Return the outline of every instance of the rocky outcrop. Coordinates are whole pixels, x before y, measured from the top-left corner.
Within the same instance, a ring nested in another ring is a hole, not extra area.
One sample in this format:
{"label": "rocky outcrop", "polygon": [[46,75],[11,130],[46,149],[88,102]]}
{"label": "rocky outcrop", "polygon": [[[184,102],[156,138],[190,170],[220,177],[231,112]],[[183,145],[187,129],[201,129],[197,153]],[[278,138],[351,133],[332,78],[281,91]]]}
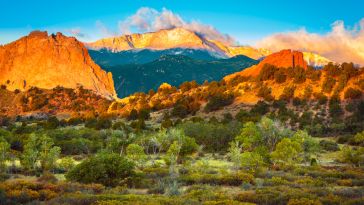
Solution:
{"label": "rocky outcrop", "polygon": [[260,72],[264,65],[267,64],[273,65],[277,67],[282,67],[286,68],[291,67],[301,67],[305,69],[307,69],[307,63],[304,59],[303,53],[298,51],[293,51],[289,49],[285,50],[283,50],[279,52],[274,53],[268,56],[258,64],[239,72],[227,76],[223,79],[227,80],[231,79],[238,75],[245,76],[257,76]]}
{"label": "rocky outcrop", "polygon": [[46,32],[34,31],[27,36],[23,37],[16,41],[0,47],[0,84],[6,85],[9,90],[25,90],[33,86],[46,89],[50,89],[59,86],[70,88],[76,88],[80,86],[94,91],[98,94],[108,98],[116,97],[112,75],[101,69],[90,57],[87,50],[84,45],[73,37],[67,37],[59,33],[50,35]]}

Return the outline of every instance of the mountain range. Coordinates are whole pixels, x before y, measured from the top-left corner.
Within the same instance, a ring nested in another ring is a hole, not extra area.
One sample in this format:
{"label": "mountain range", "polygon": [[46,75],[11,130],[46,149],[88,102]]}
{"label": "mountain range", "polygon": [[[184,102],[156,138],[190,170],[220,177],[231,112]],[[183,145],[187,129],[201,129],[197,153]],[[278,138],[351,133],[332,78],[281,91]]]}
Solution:
{"label": "mountain range", "polygon": [[36,31],[16,41],[0,47],[0,83],[4,85],[10,90],[24,90],[34,87],[49,89],[59,86],[71,88],[83,87],[110,99],[114,98],[117,94],[121,97],[127,96],[135,92],[146,92],[151,89],[155,90],[164,82],[177,86],[186,81],[196,80],[200,84],[206,81],[218,81],[229,75],[243,70],[247,67],[246,73],[252,70],[259,73],[259,61],[267,62],[271,64],[278,64],[273,61],[279,61],[282,67],[292,66],[292,60],[305,68],[309,65],[319,67],[327,64],[329,60],[314,53],[296,52],[293,56],[287,55],[281,59],[277,54],[265,49],[258,49],[247,46],[230,46],[218,41],[207,39],[197,33],[181,28],[175,28],[150,33],[126,35],[111,38],[101,39],[92,43],[82,43],[73,37],[67,37],[60,33],[49,35],[45,32]]}
{"label": "mountain range", "polygon": [[[205,51],[217,58],[227,58],[239,55],[244,55],[255,60],[259,60],[272,53],[270,50],[262,48],[256,48],[249,46],[236,46],[228,45],[220,41],[208,39],[198,33],[182,28],[175,28],[171,29],[167,29],[141,34],[122,35],[122,36],[106,38],[89,43],[84,43],[88,49],[97,51],[100,50],[116,53],[126,51],[132,51],[136,52],[147,49],[157,51],[161,51],[178,48],[181,49],[192,49]],[[331,60],[317,54],[307,52],[303,52],[305,60],[307,61],[310,66],[320,67],[331,61]]]}
{"label": "mountain range", "polygon": [[218,57],[232,57],[238,55],[244,55],[254,59],[258,59],[270,53],[271,52],[263,49],[257,49],[247,46],[235,47],[237,46],[230,46],[218,41],[208,39],[196,33],[183,28],[172,28],[174,29],[161,30],[154,32],[139,34],[123,35],[123,36],[107,38],[90,43],[86,43],[86,46],[90,49],[94,50],[105,49],[115,52],[130,50],[150,49],[157,50],[162,50],[174,48],[179,48],[200,49],[209,51]]}
{"label": "mountain range", "polygon": [[[231,46],[215,40],[208,39],[197,33],[181,28],[176,28],[149,33],[125,35],[117,37],[106,38],[90,43],[85,43],[93,60],[104,69],[114,74],[114,80],[116,84],[116,89],[119,97],[123,97],[131,94],[135,92],[146,92],[151,89],[156,89],[158,85],[165,82],[177,87],[181,82],[196,80],[199,84],[206,80],[211,81],[219,81],[226,75],[240,71],[257,63],[273,52],[266,49],[258,49],[248,46]],[[317,54],[311,53],[303,52],[303,59],[309,65],[316,67],[321,67],[331,61]],[[236,56],[245,56],[249,58],[238,57]]]}

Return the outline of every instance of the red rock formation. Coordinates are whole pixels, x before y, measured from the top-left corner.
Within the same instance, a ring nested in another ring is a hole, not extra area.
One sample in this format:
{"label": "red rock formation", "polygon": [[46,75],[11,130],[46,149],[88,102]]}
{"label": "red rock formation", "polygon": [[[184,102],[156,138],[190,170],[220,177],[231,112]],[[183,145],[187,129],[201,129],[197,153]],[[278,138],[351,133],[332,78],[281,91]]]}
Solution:
{"label": "red rock formation", "polygon": [[250,76],[256,76],[258,75],[265,64],[269,64],[273,65],[277,67],[286,67],[284,68],[293,67],[301,67],[305,69],[307,68],[307,63],[304,59],[303,53],[298,51],[293,51],[289,49],[285,50],[283,50],[269,55],[257,65],[255,65],[242,71],[227,76],[223,79],[227,80],[231,79],[237,75]]}
{"label": "red rock formation", "polygon": [[16,41],[0,47],[0,84],[6,85],[9,90],[25,90],[33,86],[41,88],[50,89],[59,86],[70,88],[75,88],[79,86],[95,91],[96,93],[109,98],[116,96],[114,85],[111,73],[107,73],[94,63],[90,57],[87,50],[84,45],[73,37],[67,37],[59,33],[48,36],[47,32],[34,31],[27,36],[23,37]]}

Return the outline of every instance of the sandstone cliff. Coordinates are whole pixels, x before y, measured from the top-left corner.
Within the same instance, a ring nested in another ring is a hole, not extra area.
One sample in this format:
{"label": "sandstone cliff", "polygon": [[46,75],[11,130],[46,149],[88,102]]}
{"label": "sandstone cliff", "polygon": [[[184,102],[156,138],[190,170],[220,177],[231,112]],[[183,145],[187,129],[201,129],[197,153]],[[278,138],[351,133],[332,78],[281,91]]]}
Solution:
{"label": "sandstone cliff", "polygon": [[298,51],[294,51],[287,49],[288,50],[283,50],[279,52],[274,53],[268,56],[258,64],[239,72],[229,75],[224,78],[225,80],[229,80],[233,78],[238,75],[245,76],[257,76],[260,72],[264,65],[267,64],[273,65],[277,67],[286,67],[284,68],[293,67],[301,67],[305,69],[307,68],[307,62],[305,61],[303,53]]}
{"label": "sandstone cliff", "polygon": [[33,86],[41,88],[50,89],[59,86],[70,88],[75,88],[81,86],[94,91],[98,94],[108,98],[116,97],[112,75],[111,73],[107,73],[94,63],[90,57],[87,50],[84,45],[73,37],[66,37],[60,33],[54,34],[48,36],[47,32],[34,31],[27,36],[23,37],[16,41],[0,47],[0,84],[6,85],[9,90],[26,90]]}

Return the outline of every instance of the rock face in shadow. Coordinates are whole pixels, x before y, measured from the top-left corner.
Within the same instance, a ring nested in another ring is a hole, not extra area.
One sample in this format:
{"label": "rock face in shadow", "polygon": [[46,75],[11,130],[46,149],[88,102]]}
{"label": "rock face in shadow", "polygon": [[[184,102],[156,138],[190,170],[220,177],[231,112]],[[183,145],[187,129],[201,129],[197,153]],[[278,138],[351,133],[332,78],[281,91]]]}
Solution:
{"label": "rock face in shadow", "polygon": [[23,37],[18,40],[0,47],[0,84],[6,85],[7,89],[12,90],[18,89],[25,90],[31,87],[37,87],[47,89],[51,89],[58,86],[62,86],[68,88],[76,88],[81,86],[91,90],[100,95],[110,99],[116,96],[112,74],[104,71],[91,59],[85,46],[74,37],[67,37],[59,33],[50,35],[46,32],[34,31],[27,36]]}

